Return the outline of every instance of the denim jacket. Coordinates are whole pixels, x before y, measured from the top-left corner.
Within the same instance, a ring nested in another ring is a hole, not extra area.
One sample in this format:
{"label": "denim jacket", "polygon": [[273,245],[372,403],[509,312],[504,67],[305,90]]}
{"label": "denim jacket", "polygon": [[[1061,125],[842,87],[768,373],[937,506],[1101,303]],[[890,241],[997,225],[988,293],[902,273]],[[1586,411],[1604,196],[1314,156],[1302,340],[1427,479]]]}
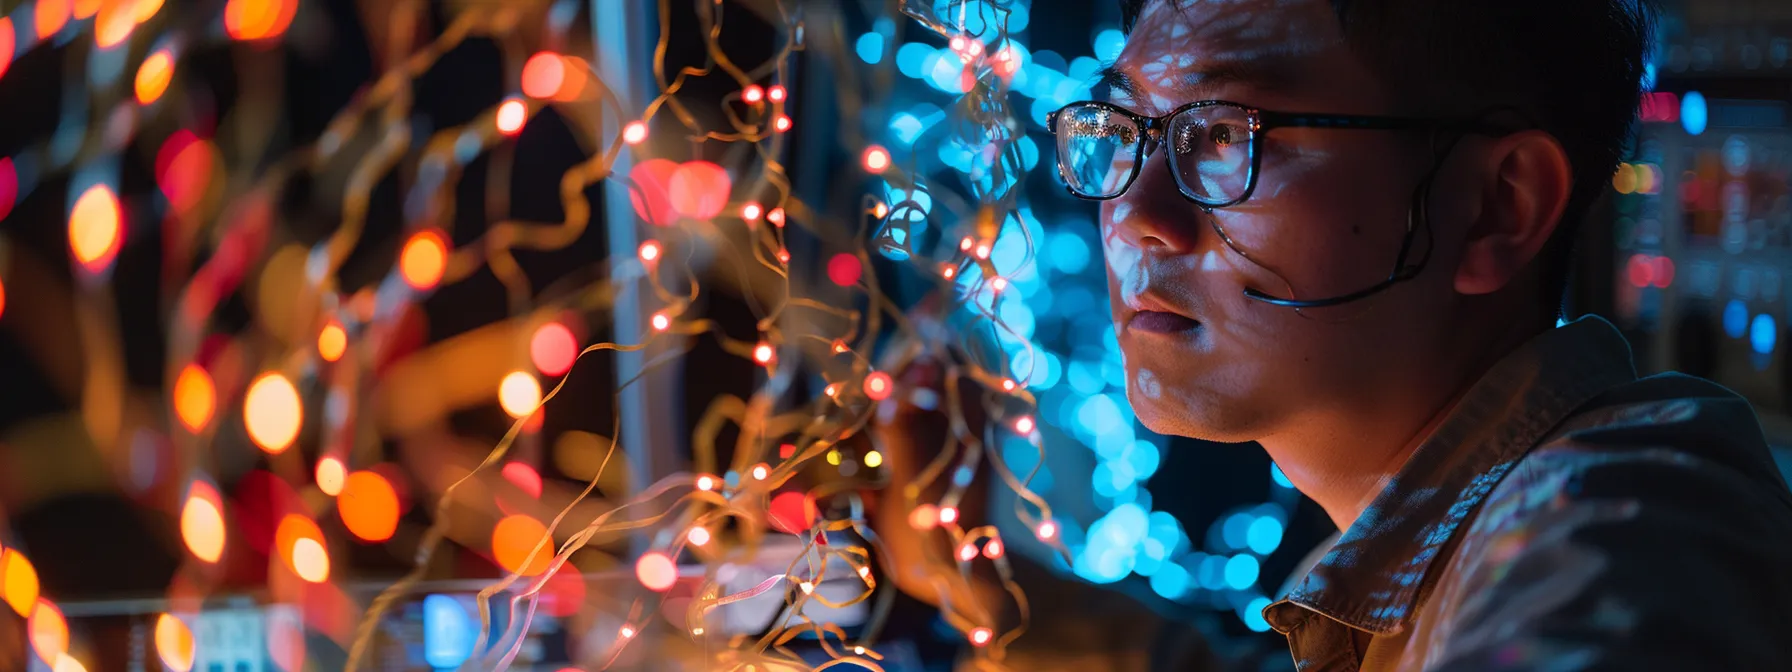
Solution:
{"label": "denim jacket", "polygon": [[1353,523],[1280,600],[1263,610],[1268,624],[1287,636],[1297,669],[1304,671],[1559,670],[1792,670],[1792,501],[1748,401],[1714,383],[1674,373],[1638,379],[1624,338],[1607,321],[1591,316],[1542,334],[1487,372]]}

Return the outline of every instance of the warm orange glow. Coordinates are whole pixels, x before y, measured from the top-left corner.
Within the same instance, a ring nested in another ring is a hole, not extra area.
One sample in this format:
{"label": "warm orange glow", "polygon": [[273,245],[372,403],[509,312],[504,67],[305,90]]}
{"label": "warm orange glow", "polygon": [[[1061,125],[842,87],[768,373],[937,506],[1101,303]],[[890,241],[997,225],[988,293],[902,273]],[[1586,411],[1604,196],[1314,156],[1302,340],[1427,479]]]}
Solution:
{"label": "warm orange glow", "polygon": [[701,475],[695,479],[695,487],[699,490],[708,491],[714,489],[717,482],[713,476],[707,475]]}
{"label": "warm orange glow", "polygon": [[173,391],[175,412],[182,424],[191,432],[198,433],[208,424],[215,409],[215,390],[211,377],[204,369],[195,364],[189,364],[178,375]]}
{"label": "warm orange glow", "polygon": [[762,206],[756,202],[749,202],[742,206],[741,215],[742,219],[749,222],[757,221],[762,216],[763,212]]}
{"label": "warm orange glow", "polygon": [[133,5],[133,17],[136,22],[140,24],[147,21],[155,16],[164,4],[164,0],[136,0]]}
{"label": "warm orange glow", "polygon": [[765,480],[769,475],[769,467],[764,464],[757,464],[750,471],[752,478],[756,480]]}
{"label": "warm orange glow", "polygon": [[59,608],[46,599],[40,597],[31,612],[28,624],[29,638],[34,651],[45,661],[54,661],[67,652],[69,641],[69,634],[65,618]]}
{"label": "warm orange glow", "polygon": [[694,546],[704,546],[708,544],[712,537],[711,533],[706,528],[700,527],[693,527],[688,531],[686,536],[688,543]]}
{"label": "warm orange glow", "polygon": [[316,523],[302,514],[290,513],[283,518],[276,529],[274,549],[292,571],[303,580],[314,583],[321,583],[329,578],[330,562],[322,540],[324,536]]}
{"label": "warm orange glow", "polygon": [[540,386],[534,376],[522,371],[513,371],[502,379],[499,390],[499,401],[502,408],[514,418],[520,418],[530,414],[540,405],[542,394]]}
{"label": "warm orange glow", "polygon": [[937,507],[931,504],[922,504],[911,510],[909,517],[909,525],[918,530],[926,531],[935,528],[939,522],[938,511]]}
{"label": "warm orange glow", "polygon": [[888,169],[891,163],[891,157],[888,151],[879,145],[873,145],[865,150],[862,159],[865,169],[874,174],[879,174]]}
{"label": "warm orange glow", "polygon": [[638,249],[638,256],[644,262],[654,262],[659,258],[662,251],[658,242],[653,240],[649,240],[642,243]]}
{"label": "warm orange glow", "polygon": [[103,0],[74,0],[72,10],[72,17],[75,19],[85,19],[93,17],[101,8]]}
{"label": "warm orange glow", "polygon": [[247,41],[264,39],[279,36],[288,28],[297,10],[297,0],[229,0],[224,10],[224,21],[227,33],[234,39]]}
{"label": "warm orange glow", "polygon": [[71,249],[76,259],[90,271],[96,272],[110,264],[117,252],[121,228],[120,204],[109,186],[95,185],[88,188],[76,202],[72,210],[69,222],[69,238]]}
{"label": "warm orange glow", "polygon": [[650,322],[654,330],[659,331],[664,331],[670,327],[670,318],[663,311],[654,313],[651,317]]}
{"label": "warm orange glow", "polygon": [[185,623],[173,615],[164,613],[158,617],[154,632],[154,639],[158,654],[164,666],[174,672],[189,672],[194,662],[195,649],[193,633]]}
{"label": "warm orange glow", "polygon": [[886,217],[889,211],[887,204],[880,201],[874,205],[872,213],[875,218],[880,219]]}
{"label": "warm orange glow", "polygon": [[1001,386],[1004,391],[1012,391],[1016,389],[1017,384],[1014,380],[1005,378],[1001,382]]}
{"label": "warm orange glow", "polygon": [[[13,23],[9,17],[0,16],[0,77],[4,76],[10,65],[15,49],[17,40]],[[4,218],[7,208],[0,208],[0,218]]]}
{"label": "warm orange glow", "polygon": [[328,362],[334,362],[339,360],[345,352],[347,343],[347,337],[345,329],[339,322],[331,321],[320,331],[317,344],[319,355]]}
{"label": "warm orange glow", "polygon": [[970,634],[970,639],[973,644],[980,647],[986,645],[991,641],[993,634],[989,628],[985,627],[979,627],[972,630]]}
{"label": "warm orange glow", "polygon": [[271,454],[281,453],[293,444],[301,428],[303,412],[297,389],[288,379],[279,373],[267,372],[256,378],[249,387],[244,404],[245,425],[252,440],[262,449]]}
{"label": "warm orange glow", "polygon": [[777,132],[787,132],[792,126],[792,121],[789,116],[780,114],[774,119],[774,127]]}
{"label": "warm orange glow", "polygon": [[955,507],[947,506],[943,506],[938,508],[938,518],[941,523],[952,524],[958,520],[959,511]]}
{"label": "warm orange glow", "polygon": [[501,104],[495,116],[496,128],[505,135],[514,135],[522,129],[527,119],[527,109],[525,104],[520,100],[513,98],[507,100]]}
{"label": "warm orange glow", "polygon": [[[555,548],[552,540],[547,538],[547,527],[528,515],[516,514],[501,519],[494,528],[492,540],[493,553],[498,564],[507,571],[526,576],[535,576],[546,570],[555,554]],[[544,546],[531,559],[527,558],[539,542]]]}
{"label": "warm orange glow", "polygon": [[836,339],[832,344],[832,352],[835,354],[841,354],[845,353],[850,349],[842,339]]}
{"label": "warm orange glow", "polygon": [[983,555],[987,558],[993,560],[1002,557],[1004,549],[1002,542],[996,539],[992,539],[983,547]]}
{"label": "warm orange glow", "polygon": [[755,104],[762,102],[765,95],[764,89],[758,85],[749,85],[742,91],[742,98],[745,102]]}
{"label": "warm orange glow", "polygon": [[753,359],[760,364],[765,365],[770,364],[773,360],[775,356],[775,352],[771,345],[765,342],[761,342],[755,346],[753,353]]}
{"label": "warm orange glow", "polygon": [[648,131],[646,124],[641,121],[632,121],[625,125],[622,136],[625,143],[632,145],[638,144],[642,142],[646,139]]}
{"label": "warm orange glow", "polygon": [[999,275],[991,279],[991,289],[995,292],[1001,292],[1006,290],[1008,286],[1008,281]]}
{"label": "warm orange glow", "polygon": [[39,596],[40,588],[37,573],[31,562],[21,553],[15,549],[7,549],[0,553],[0,597],[21,617],[28,617]]}
{"label": "warm orange glow", "polygon": [[173,72],[173,59],[168,50],[162,49],[153,53],[141,64],[135,79],[135,94],[139,104],[146,105],[153,103],[161,97],[170,84]]}
{"label": "warm orange glow", "polygon": [[338,511],[347,529],[358,538],[370,542],[384,541],[392,537],[398,524],[399,514],[399,503],[395,490],[383,476],[371,471],[357,471],[348,476],[338,501]]}
{"label": "warm orange glow", "polygon": [[790,259],[790,255],[787,249],[780,248],[776,254],[776,256],[780,263],[788,263]]}
{"label": "warm orange glow", "polygon": [[968,543],[961,546],[959,553],[959,560],[962,562],[968,562],[972,560],[978,555],[979,551],[975,544]]}
{"label": "warm orange glow", "polygon": [[713,162],[697,160],[684,163],[673,173],[668,184],[668,195],[674,210],[680,215],[696,219],[710,219],[720,213],[728,201],[732,186],[731,179],[725,169]]}
{"label": "warm orange glow", "polygon": [[72,16],[72,0],[37,0],[34,18],[35,27],[39,42],[46,42],[64,28]]}
{"label": "warm orange glow", "polygon": [[85,666],[77,659],[65,653],[58,656],[52,668],[52,672],[87,672]]}
{"label": "warm orange glow", "polygon": [[636,576],[643,586],[657,592],[666,592],[676,583],[678,572],[675,562],[663,552],[653,551],[642,555],[636,563]]}
{"label": "warm orange glow", "polygon": [[786,220],[784,209],[780,208],[773,208],[766,213],[766,220],[778,227],[784,227]]}
{"label": "warm orange glow", "polygon": [[414,234],[408,239],[401,253],[400,264],[401,275],[407,284],[418,290],[426,290],[434,287],[443,277],[447,259],[447,247],[446,240],[441,233],[433,229],[425,229]]}
{"label": "warm orange glow", "polygon": [[138,23],[133,0],[116,0],[99,3],[98,12],[94,24],[95,39],[97,46],[103,49],[114,47],[127,40]]}
{"label": "warm orange glow", "polygon": [[871,373],[864,379],[863,389],[867,397],[875,401],[881,401],[889,397],[893,387],[893,383],[889,374],[880,371]]}
{"label": "warm orange glow", "polygon": [[196,481],[191,485],[187,500],[183,507],[180,519],[180,527],[185,545],[196,558],[208,563],[215,563],[220,559],[225,543],[225,530],[217,492],[208,482]]}
{"label": "warm orange glow", "polygon": [[567,79],[567,64],[559,54],[543,51],[535,54],[527,60],[522,71],[521,81],[523,93],[531,97],[541,99],[550,99],[555,97],[561,90]]}
{"label": "warm orange glow", "polygon": [[315,479],[320,491],[329,496],[338,496],[343,490],[346,478],[346,468],[341,460],[333,456],[327,456],[320,459],[317,463],[315,471]]}

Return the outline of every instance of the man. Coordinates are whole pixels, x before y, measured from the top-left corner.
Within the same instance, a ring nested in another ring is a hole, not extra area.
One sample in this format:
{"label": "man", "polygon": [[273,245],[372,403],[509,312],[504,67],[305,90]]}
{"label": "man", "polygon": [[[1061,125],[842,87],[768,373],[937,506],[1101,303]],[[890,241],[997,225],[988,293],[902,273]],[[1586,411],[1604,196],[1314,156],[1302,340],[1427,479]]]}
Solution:
{"label": "man", "polygon": [[1131,34],[1105,79],[1106,100],[1073,104],[1052,116],[1061,175],[1074,194],[1101,201],[1101,225],[1115,324],[1137,418],[1158,433],[1263,445],[1298,489],[1321,505],[1343,533],[1263,616],[1288,642],[1300,670],[1475,670],[1488,669],[1759,670],[1792,668],[1785,604],[1792,599],[1792,502],[1747,402],[1715,384],[1675,374],[1638,379],[1623,337],[1597,316],[1556,327],[1573,232],[1612,174],[1635,117],[1651,20],[1635,0],[1122,0]]}

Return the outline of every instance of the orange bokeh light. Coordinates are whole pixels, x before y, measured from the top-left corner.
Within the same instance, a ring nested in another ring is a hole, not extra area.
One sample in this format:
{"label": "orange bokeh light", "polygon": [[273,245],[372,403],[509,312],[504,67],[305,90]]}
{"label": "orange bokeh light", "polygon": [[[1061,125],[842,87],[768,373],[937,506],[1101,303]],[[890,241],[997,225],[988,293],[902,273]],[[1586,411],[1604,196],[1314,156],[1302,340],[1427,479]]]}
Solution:
{"label": "orange bokeh light", "polygon": [[658,592],[664,592],[672,588],[676,583],[678,572],[675,562],[663,552],[653,551],[641,556],[636,564],[635,570],[638,580],[648,589]]}
{"label": "orange bokeh light", "polygon": [[401,275],[407,284],[416,290],[426,290],[434,287],[442,278],[445,271],[447,256],[447,244],[441,233],[433,229],[425,229],[414,234],[407,240],[401,253],[400,264]]}
{"label": "orange bokeh light", "polygon": [[320,491],[329,496],[336,496],[342,493],[345,484],[346,474],[346,467],[340,459],[333,456],[327,456],[318,460],[315,471],[315,479]]}
{"label": "orange bokeh light", "polygon": [[[555,547],[551,538],[543,542],[548,533],[545,525],[528,515],[514,514],[501,519],[493,529],[492,544],[493,555],[501,568],[525,576],[535,576],[546,570],[555,554]],[[539,541],[543,547],[529,560],[529,555]]]}
{"label": "orange bokeh light", "polygon": [[200,432],[209,422],[215,409],[215,387],[209,374],[197,364],[190,364],[183,368],[176,380],[173,392],[176,416],[187,429],[194,433]]}
{"label": "orange bokeh light", "polygon": [[523,93],[531,97],[541,99],[552,99],[560,92],[567,80],[567,65],[564,58],[552,52],[543,51],[532,55],[525,63],[522,73],[521,81]]}
{"label": "orange bokeh light", "polygon": [[314,583],[320,583],[328,579],[331,564],[323,543],[323,535],[317,524],[300,513],[289,513],[280,522],[275,533],[275,549],[291,571],[303,580]]}
{"label": "orange bokeh light", "polygon": [[556,376],[568,373],[580,351],[578,340],[569,327],[559,322],[547,322],[538,327],[531,339],[530,346],[530,354],[532,362],[543,375]]}
{"label": "orange bokeh light", "polygon": [[[3,77],[10,66],[16,46],[17,39],[13,23],[9,17],[0,17],[0,77]],[[5,217],[5,209],[0,207],[0,218]]]}
{"label": "orange bokeh light", "polygon": [[0,553],[0,596],[20,617],[28,617],[39,596],[40,587],[37,573],[34,567],[24,555],[15,549],[7,549]]}
{"label": "orange bokeh light", "polygon": [[60,609],[46,599],[40,597],[31,612],[28,624],[29,638],[34,651],[46,662],[54,661],[67,652],[69,641],[69,634],[66,621]]}
{"label": "orange bokeh light", "polygon": [[128,39],[138,23],[136,16],[135,2],[130,0],[116,0],[100,3],[94,24],[95,42],[102,49],[114,47]]}
{"label": "orange bokeh light", "polygon": [[153,103],[161,97],[171,82],[174,64],[172,56],[166,48],[154,52],[141,63],[134,82],[136,98],[139,104],[146,105]]}
{"label": "orange bokeh light", "polygon": [[320,356],[325,360],[331,362],[338,361],[345,353],[347,342],[347,335],[345,329],[339,322],[331,321],[320,331],[317,345]]}
{"label": "orange bokeh light", "polygon": [[499,106],[495,116],[495,123],[498,130],[505,135],[514,135],[522,129],[527,119],[527,109],[525,104],[520,100],[512,98],[505,101]]}
{"label": "orange bokeh light", "polygon": [[867,397],[875,401],[881,401],[889,397],[893,387],[893,383],[889,374],[881,371],[869,374],[865,379],[862,387]]}
{"label": "orange bokeh light", "polygon": [[229,0],[224,10],[224,21],[227,34],[234,39],[248,41],[277,37],[289,27],[297,10],[297,0]]}
{"label": "orange bokeh light", "polygon": [[85,19],[93,17],[100,9],[102,4],[102,0],[74,0],[72,8],[72,15],[74,19]]}
{"label": "orange bokeh light", "polygon": [[184,544],[196,558],[208,563],[215,563],[220,559],[225,543],[225,530],[218,494],[210,484],[202,481],[195,481],[191,486],[180,517],[180,527]]}
{"label": "orange bokeh light", "polygon": [[715,163],[700,160],[683,163],[671,176],[668,185],[668,196],[673,209],[682,216],[698,219],[714,218],[726,206],[731,190],[731,179],[725,169]]}
{"label": "orange bokeh light", "polygon": [[133,17],[136,22],[140,24],[147,21],[155,16],[164,4],[164,0],[136,0],[133,7]]}
{"label": "orange bokeh light", "polygon": [[37,0],[34,21],[38,41],[42,42],[55,35],[63,29],[71,18],[73,8],[71,0]]}
{"label": "orange bokeh light", "polygon": [[673,207],[669,193],[670,180],[680,167],[676,162],[656,157],[637,164],[629,170],[629,179],[634,185],[629,191],[631,203],[638,217],[657,226],[671,226],[674,222]]}
{"label": "orange bokeh light", "polygon": [[250,437],[260,448],[271,454],[278,454],[290,447],[300,431],[303,415],[299,394],[292,382],[279,373],[267,372],[256,378],[249,387],[244,404],[244,421]]}
{"label": "orange bokeh light", "polygon": [[499,390],[499,399],[501,407],[514,418],[521,418],[534,412],[541,402],[542,394],[540,386],[534,376],[522,371],[513,371],[502,379]]}
{"label": "orange bokeh light", "polygon": [[159,657],[165,667],[175,672],[188,672],[194,663],[195,653],[195,645],[193,633],[186,623],[171,614],[164,613],[158,617],[154,631],[154,640]]}
{"label": "orange bokeh light", "polygon": [[338,511],[347,529],[358,538],[371,542],[380,542],[391,538],[396,530],[399,517],[399,502],[394,488],[382,475],[371,471],[357,471],[348,476],[338,501]]}
{"label": "orange bokeh light", "polygon": [[120,205],[113,191],[107,185],[94,185],[86,190],[75,203],[69,219],[69,242],[75,258],[90,271],[97,272],[110,264],[117,252],[121,229]]}

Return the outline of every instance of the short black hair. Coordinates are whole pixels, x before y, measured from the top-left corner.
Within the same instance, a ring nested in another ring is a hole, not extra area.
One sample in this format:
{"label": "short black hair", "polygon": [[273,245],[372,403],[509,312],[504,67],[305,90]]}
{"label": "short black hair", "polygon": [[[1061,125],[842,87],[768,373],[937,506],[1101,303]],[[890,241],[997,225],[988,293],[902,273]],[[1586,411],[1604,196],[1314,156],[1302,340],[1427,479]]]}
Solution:
{"label": "short black hair", "polygon": [[[1352,49],[1366,61],[1405,113],[1448,116],[1477,115],[1496,107],[1513,107],[1563,144],[1576,180],[1567,209],[1542,257],[1545,299],[1559,307],[1565,291],[1577,230],[1609,183],[1634,129],[1648,55],[1654,44],[1656,10],[1651,0],[1330,0]],[[1152,0],[1119,0],[1124,28],[1129,32]]]}

